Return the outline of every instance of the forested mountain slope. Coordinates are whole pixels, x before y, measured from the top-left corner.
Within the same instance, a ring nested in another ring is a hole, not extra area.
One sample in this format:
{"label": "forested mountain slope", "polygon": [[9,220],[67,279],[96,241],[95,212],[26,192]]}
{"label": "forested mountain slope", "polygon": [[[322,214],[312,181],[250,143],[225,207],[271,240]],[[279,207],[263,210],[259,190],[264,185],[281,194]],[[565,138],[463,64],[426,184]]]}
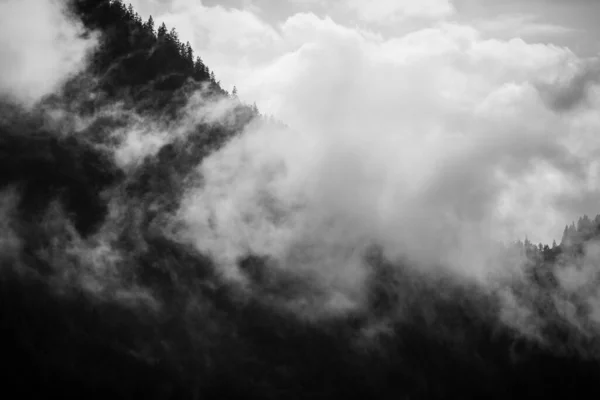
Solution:
{"label": "forested mountain slope", "polygon": [[[213,258],[182,238],[178,210],[188,188],[203,184],[198,165],[210,154],[252,127],[286,129],[226,92],[190,45],[181,43],[176,31],[150,19],[143,22],[133,9],[118,1],[74,0],[69,11],[100,39],[86,70],[70,78],[57,92],[28,109],[6,98],[0,105],[0,317],[4,389],[23,397],[187,399],[214,398],[306,399],[343,397],[427,399],[565,397],[600,394],[596,299],[596,245],[600,232],[600,219],[584,217],[566,229],[561,244],[535,246],[526,240],[502,247],[503,260],[522,263],[523,277],[490,288],[461,280],[449,273],[430,274],[405,260],[388,260],[375,242],[363,256],[369,272],[364,303],[346,312],[309,318],[288,305],[304,301],[318,304],[326,291],[314,277],[275,267],[265,254],[248,254],[236,261],[242,278],[230,279]],[[585,273],[586,280],[577,291],[567,290],[565,274]]]}

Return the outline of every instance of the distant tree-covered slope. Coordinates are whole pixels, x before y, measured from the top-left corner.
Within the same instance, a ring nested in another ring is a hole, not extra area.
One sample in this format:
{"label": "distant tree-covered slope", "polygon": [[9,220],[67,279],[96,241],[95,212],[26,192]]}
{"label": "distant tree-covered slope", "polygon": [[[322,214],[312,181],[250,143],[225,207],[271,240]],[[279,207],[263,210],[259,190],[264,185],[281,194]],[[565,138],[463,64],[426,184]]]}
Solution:
{"label": "distant tree-covered slope", "polygon": [[[100,78],[100,88],[110,95],[129,95],[137,102],[145,100],[152,93],[160,92],[172,94],[183,87],[188,81],[207,83],[214,92],[220,94],[226,93],[215,79],[215,75],[203,62],[200,56],[196,56],[189,42],[185,43],[181,42],[175,29],[168,29],[164,23],[157,25],[151,16],[145,23],[131,6],[127,7],[122,2],[103,0],[98,1],[78,0],[74,2],[74,11],[82,20],[89,32],[101,32],[99,48],[93,53],[91,72]],[[172,99],[165,95],[164,103]]]}
{"label": "distant tree-covered slope", "polygon": [[[122,1],[97,0],[75,0],[71,3],[73,12],[82,21],[89,34],[99,34],[99,45],[90,57],[89,67],[84,74],[73,79],[65,86],[63,98],[73,99],[80,112],[91,112],[101,106],[118,100],[143,113],[164,113],[166,117],[173,117],[193,92],[202,88],[205,96],[215,98],[226,96],[237,100],[237,89],[231,95],[222,88],[214,73],[203,61],[200,55],[195,53],[190,43],[181,41],[175,28],[169,28],[163,23],[155,22],[151,15],[146,22],[134,10],[131,5],[127,6]],[[240,119],[246,122],[260,114],[256,105],[247,105],[239,102],[237,113]],[[94,93],[93,98],[81,98],[90,92]]]}

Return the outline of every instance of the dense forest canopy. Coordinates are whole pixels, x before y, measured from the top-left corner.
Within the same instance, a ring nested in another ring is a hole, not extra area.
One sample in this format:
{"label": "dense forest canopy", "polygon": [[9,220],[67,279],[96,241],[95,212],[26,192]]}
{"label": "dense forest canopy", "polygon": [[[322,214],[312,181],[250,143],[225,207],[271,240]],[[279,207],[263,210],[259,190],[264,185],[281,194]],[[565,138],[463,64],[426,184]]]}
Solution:
{"label": "dense forest canopy", "polygon": [[[83,25],[82,37],[96,37],[97,43],[87,57],[86,68],[70,75],[59,89],[28,106],[4,95],[0,104],[0,225],[0,317],[6,385],[22,395],[97,398],[242,398],[291,399],[347,397],[382,398],[526,398],[551,395],[568,398],[578,393],[598,394],[600,301],[597,291],[600,218],[584,216],[566,227],[560,244],[533,244],[527,239],[499,245],[486,253],[498,266],[493,280],[468,279],[452,270],[430,266],[403,253],[392,258],[382,243],[372,242],[359,248],[360,278],[339,295],[319,268],[285,268],[273,254],[248,251],[224,259],[232,244],[228,242],[214,251],[204,251],[212,241],[211,227],[222,222],[207,211],[202,223],[192,226],[189,219],[199,200],[212,198],[225,208],[230,200],[217,193],[205,193],[202,186],[229,176],[204,173],[213,162],[247,156],[233,151],[214,156],[229,143],[269,130],[295,135],[288,127],[238,99],[236,87],[230,95],[188,42],[183,43],[175,28],[149,17],[145,22],[131,6],[117,0],[72,0],[66,14]],[[275,224],[290,217],[285,212],[302,204],[281,205],[269,194],[267,188],[256,195],[265,208],[264,219]],[[311,254],[310,243],[285,257],[289,265],[321,264],[330,254]]]}

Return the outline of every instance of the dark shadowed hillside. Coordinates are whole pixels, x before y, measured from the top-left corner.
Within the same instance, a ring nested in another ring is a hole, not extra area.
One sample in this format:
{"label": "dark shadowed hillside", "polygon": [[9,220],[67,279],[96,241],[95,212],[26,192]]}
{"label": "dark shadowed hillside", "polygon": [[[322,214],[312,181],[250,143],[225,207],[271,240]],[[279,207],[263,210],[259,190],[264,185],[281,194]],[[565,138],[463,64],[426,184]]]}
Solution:
{"label": "dark shadowed hillside", "polygon": [[[236,279],[220,263],[219,254],[204,251],[194,242],[210,235],[200,230],[188,236],[180,208],[190,188],[202,187],[205,178],[198,166],[211,154],[252,129],[287,129],[223,90],[214,74],[176,30],[152,19],[143,21],[134,9],[118,1],[72,0],[69,17],[82,21],[88,35],[98,35],[98,42],[84,70],[70,77],[58,90],[28,109],[8,99],[0,104],[0,338],[5,392],[33,398],[44,397],[115,399],[328,399],[335,398],[414,399],[571,397],[599,395],[600,358],[594,301],[596,272],[590,273],[584,289],[569,292],[564,284],[576,271],[588,271],[599,237],[600,218],[584,218],[566,229],[560,246],[518,242],[499,248],[500,259],[508,265],[519,264],[523,277],[487,286],[461,279],[449,272],[434,273],[408,258],[390,259],[375,242],[360,255],[368,271],[360,304],[343,312],[319,313],[311,311],[325,303],[329,291],[318,275],[280,267],[271,255],[248,253],[236,259]],[[285,212],[270,204],[270,219],[285,218]]]}

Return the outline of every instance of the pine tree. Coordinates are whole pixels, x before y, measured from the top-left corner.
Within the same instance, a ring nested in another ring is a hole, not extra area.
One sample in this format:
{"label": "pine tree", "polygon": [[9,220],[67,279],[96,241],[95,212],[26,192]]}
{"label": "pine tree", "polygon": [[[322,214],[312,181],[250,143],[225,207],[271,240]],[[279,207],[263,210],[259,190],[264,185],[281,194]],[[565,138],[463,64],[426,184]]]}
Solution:
{"label": "pine tree", "polygon": [[592,220],[590,219],[588,215],[585,215],[579,220],[578,225],[578,231],[582,234],[584,238],[593,233],[594,228]]}
{"label": "pine tree", "polygon": [[164,22],[163,22],[159,28],[157,34],[158,39],[165,39],[168,31],[166,26]]}
{"label": "pine tree", "polygon": [[562,237],[561,241],[561,245],[565,245],[566,244],[569,237],[569,227],[570,226],[566,225],[565,226]]}
{"label": "pine tree", "polygon": [[179,46],[179,39],[178,34],[175,28],[172,28],[169,33],[168,35],[168,39],[173,43]]}
{"label": "pine tree", "polygon": [[237,90],[236,86],[234,85],[232,92],[232,96],[237,98],[238,93]]}
{"label": "pine tree", "polygon": [[193,52],[193,50],[189,41],[187,42],[186,43],[185,50],[185,54],[187,62],[192,66],[194,65]]}
{"label": "pine tree", "polygon": [[118,11],[120,16],[128,17],[127,16],[127,8],[124,3],[120,0],[117,0],[113,2],[112,5],[116,7]]}
{"label": "pine tree", "polygon": [[[148,20],[144,25],[144,29],[145,29],[150,33],[154,35],[155,34],[154,29],[154,21],[152,16],[150,16]],[[166,30],[166,27],[165,28]]]}
{"label": "pine tree", "polygon": [[193,74],[195,79],[200,81],[202,80],[206,80],[207,77],[205,69],[206,68],[201,58],[198,55],[194,64],[194,70]]}

